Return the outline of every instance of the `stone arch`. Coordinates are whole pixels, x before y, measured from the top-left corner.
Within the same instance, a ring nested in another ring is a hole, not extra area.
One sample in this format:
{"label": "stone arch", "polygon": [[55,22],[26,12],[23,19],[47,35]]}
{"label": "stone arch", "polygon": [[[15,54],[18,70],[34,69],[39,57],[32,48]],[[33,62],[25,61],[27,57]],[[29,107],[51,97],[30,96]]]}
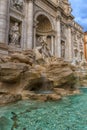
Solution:
{"label": "stone arch", "polygon": [[55,28],[52,18],[46,13],[40,10],[41,11],[37,11],[34,16],[34,21],[37,21],[38,16],[43,15],[48,18],[52,26],[52,30],[55,30]]}
{"label": "stone arch", "polygon": [[37,27],[37,31],[43,33],[43,34],[46,33],[52,32],[52,25],[48,18],[44,15],[43,16],[42,14],[38,16],[37,19],[38,22]]}
{"label": "stone arch", "polygon": [[34,47],[41,45],[40,44],[39,39],[42,35],[42,37],[45,36],[46,37],[46,41],[48,45],[50,50],[51,50],[52,54],[56,53],[55,52],[55,43],[54,45],[55,41],[55,30],[54,32],[55,28],[53,21],[53,20],[50,15],[49,15],[46,13],[42,11],[37,11],[34,15],[34,26],[35,24],[34,29],[34,40],[35,38],[34,43]]}

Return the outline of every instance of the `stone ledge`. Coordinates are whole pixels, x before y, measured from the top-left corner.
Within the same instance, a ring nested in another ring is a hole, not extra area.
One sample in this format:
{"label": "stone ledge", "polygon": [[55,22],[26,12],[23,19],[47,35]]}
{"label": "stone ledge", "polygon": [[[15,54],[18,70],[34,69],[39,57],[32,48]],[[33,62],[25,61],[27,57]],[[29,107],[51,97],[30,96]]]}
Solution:
{"label": "stone ledge", "polygon": [[0,55],[8,55],[8,45],[4,43],[0,43]]}
{"label": "stone ledge", "polygon": [[8,45],[4,43],[0,43],[0,49],[3,50],[8,50]]}
{"label": "stone ledge", "polygon": [[19,54],[22,50],[22,48],[20,47],[18,47],[10,45],[9,44],[8,49],[9,54],[17,52],[19,52]]}

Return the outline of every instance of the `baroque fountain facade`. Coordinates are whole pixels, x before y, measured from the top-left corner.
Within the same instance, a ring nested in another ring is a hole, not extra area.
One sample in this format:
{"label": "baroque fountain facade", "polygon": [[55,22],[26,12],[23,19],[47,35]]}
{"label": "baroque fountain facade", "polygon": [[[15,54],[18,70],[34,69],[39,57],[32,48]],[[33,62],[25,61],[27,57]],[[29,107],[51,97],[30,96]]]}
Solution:
{"label": "baroque fountain facade", "polygon": [[0,54],[6,54],[6,55],[13,51],[17,51],[35,48],[39,46],[40,46],[40,38],[44,36],[46,40],[49,47],[53,56],[54,54],[56,57],[63,58],[64,60],[72,62],[74,60],[79,61],[83,61],[84,59],[84,52],[83,33],[82,28],[79,24],[74,21],[74,17],[71,13],[72,11],[71,6],[68,0],[19,0],[0,0],[0,49]]}
{"label": "baroque fountain facade", "polygon": [[87,64],[84,60],[84,53],[83,34],[82,27],[75,22],[73,17],[71,13],[72,10],[68,0],[0,0],[0,130],[87,130],[87,99],[87,90],[86,88],[81,91],[76,87],[84,84],[87,88]]}

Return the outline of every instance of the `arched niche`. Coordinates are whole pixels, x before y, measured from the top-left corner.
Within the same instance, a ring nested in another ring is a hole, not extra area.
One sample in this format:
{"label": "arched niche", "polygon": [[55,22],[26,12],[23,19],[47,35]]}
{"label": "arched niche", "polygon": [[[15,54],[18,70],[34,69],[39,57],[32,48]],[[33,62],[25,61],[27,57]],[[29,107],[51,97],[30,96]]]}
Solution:
{"label": "arched niche", "polygon": [[43,13],[40,13],[40,12],[36,14],[35,18],[36,26],[34,34],[35,36],[35,43],[34,41],[35,46],[39,46],[40,44],[38,40],[40,36],[46,36],[46,40],[49,47],[53,55],[55,52],[55,43],[54,45],[55,41],[55,35],[54,26],[52,20],[47,14]]}

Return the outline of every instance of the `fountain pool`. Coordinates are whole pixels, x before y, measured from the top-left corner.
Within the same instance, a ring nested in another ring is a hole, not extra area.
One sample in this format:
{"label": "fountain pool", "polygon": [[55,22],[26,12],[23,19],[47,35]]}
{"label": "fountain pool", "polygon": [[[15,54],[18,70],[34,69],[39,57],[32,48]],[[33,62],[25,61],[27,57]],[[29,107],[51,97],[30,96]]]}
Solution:
{"label": "fountain pool", "polygon": [[21,101],[17,103],[2,107],[1,105],[0,110],[0,130],[87,130],[87,88],[83,88],[82,90],[81,88],[82,93],[78,95],[71,96],[65,97],[60,101],[52,102],[43,102],[31,101],[25,100],[27,101]]}

